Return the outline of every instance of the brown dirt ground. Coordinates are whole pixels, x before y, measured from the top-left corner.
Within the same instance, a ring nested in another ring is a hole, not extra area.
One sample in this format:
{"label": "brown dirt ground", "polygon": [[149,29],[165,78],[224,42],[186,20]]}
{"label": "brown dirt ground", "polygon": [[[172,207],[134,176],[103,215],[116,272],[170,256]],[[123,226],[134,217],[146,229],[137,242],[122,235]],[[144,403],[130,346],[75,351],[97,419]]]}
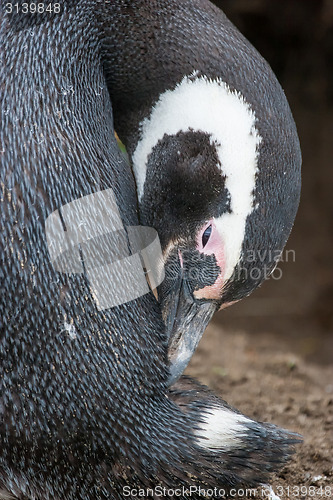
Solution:
{"label": "brown dirt ground", "polygon": [[[291,347],[286,339],[276,336],[268,331],[254,334],[242,329],[221,328],[218,324],[212,324],[208,328],[187,372],[209,386],[224,399],[239,409],[245,414],[258,420],[271,422],[302,434],[305,443],[297,447],[297,451],[292,460],[273,480],[272,485],[277,493],[277,486],[284,487],[284,495],[278,495],[284,499],[333,498],[333,463],[332,459],[333,439],[333,365],[322,365],[312,362],[308,362]],[[314,486],[307,496],[296,490],[302,486],[305,493],[305,487]]]}

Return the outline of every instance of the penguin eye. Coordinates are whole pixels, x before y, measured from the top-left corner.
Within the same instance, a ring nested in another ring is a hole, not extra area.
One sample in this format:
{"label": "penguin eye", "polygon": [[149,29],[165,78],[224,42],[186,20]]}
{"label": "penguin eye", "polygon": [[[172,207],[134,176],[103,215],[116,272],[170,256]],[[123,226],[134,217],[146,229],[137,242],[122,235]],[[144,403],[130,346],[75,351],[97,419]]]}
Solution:
{"label": "penguin eye", "polygon": [[208,242],[211,235],[212,230],[212,226],[210,224],[205,230],[202,236],[202,246],[205,247]]}

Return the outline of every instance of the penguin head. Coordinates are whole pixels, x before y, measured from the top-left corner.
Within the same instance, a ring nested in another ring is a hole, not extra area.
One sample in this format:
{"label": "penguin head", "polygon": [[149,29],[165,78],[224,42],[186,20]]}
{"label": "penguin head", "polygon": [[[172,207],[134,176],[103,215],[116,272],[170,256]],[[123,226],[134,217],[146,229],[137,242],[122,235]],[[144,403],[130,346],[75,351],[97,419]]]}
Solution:
{"label": "penguin head", "polygon": [[247,102],[241,93],[231,89],[221,80],[202,77],[185,77],[174,89],[163,94],[141,125],[141,135],[132,156],[138,191],[142,224],[154,227],[159,234],[165,262],[165,278],[158,291],[169,338],[169,350],[171,381],[176,380],[186,367],[213,313],[247,296],[265,280],[274,269],[290,232],[299,203],[301,158],[296,130],[288,105],[276,102],[267,109],[260,103],[257,107]]}

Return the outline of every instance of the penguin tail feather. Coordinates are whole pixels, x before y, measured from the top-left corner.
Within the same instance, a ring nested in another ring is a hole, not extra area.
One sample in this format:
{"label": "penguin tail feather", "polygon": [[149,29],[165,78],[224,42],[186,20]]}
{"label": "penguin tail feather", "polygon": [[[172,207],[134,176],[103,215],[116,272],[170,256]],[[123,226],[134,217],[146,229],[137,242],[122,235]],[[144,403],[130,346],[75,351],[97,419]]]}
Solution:
{"label": "penguin tail feather", "polygon": [[170,397],[191,419],[195,445],[208,461],[213,461],[216,466],[220,465],[220,469],[230,479],[230,483],[247,484],[263,484],[268,480],[271,473],[276,472],[290,459],[295,450],[294,446],[302,442],[302,437],[298,434],[284,429],[270,423],[258,422],[246,416],[218,397],[206,387],[191,378],[182,376],[170,390]]}

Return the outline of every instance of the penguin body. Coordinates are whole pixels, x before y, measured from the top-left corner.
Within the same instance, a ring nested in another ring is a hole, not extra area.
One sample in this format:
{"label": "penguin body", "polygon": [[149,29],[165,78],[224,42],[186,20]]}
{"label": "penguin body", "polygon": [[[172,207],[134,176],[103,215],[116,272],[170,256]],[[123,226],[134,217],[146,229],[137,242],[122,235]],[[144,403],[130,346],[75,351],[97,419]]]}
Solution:
{"label": "penguin body", "polygon": [[[121,131],[120,103],[117,86],[134,77],[124,63],[122,76],[115,62],[114,35],[131,21],[122,8],[129,8],[135,15],[140,13],[140,4],[117,2],[111,4],[89,1],[75,5],[63,3],[60,15],[38,20],[2,15],[0,29],[3,64],[0,73],[1,102],[0,237],[0,333],[0,498],[57,500],[124,498],[124,488],[153,488],[160,483],[165,486],[220,485],[226,489],[242,484],[258,484],[267,480],[270,472],[289,459],[296,437],[288,432],[247,418],[191,380],[181,379],[173,389],[169,390],[168,340],[159,305],[151,292],[125,304],[100,311],[97,306],[86,273],[57,271],[50,260],[45,225],[50,216],[72,202],[111,188],[116,197],[123,225],[138,225],[134,179],[116,144],[113,122],[118,112]],[[199,141],[203,157],[210,163],[218,193],[224,191],[215,163],[217,153],[204,135]],[[207,281],[203,276],[202,285],[214,284],[219,274],[217,264],[212,256],[212,277]],[[166,11],[178,22],[168,1],[157,4],[161,16]],[[150,94],[139,80],[138,96]],[[111,286],[133,286],[128,278]],[[202,322],[208,320],[210,309],[201,316]],[[130,126],[134,132],[140,118]],[[142,67],[135,70],[142,75]]]}
{"label": "penguin body", "polygon": [[[301,183],[301,152],[295,124],[284,93],[269,65],[220,11],[208,1],[160,2],[152,3],[141,0],[134,5],[127,1],[118,3],[115,12],[117,19],[130,19],[125,30],[107,31],[107,49],[111,55],[110,68],[106,63],[106,75],[115,112],[115,126],[130,153],[137,184],[141,222],[155,228],[160,236],[166,268],[166,277],[159,290],[165,319],[170,316],[171,288],[177,298],[182,287],[183,301],[178,301],[174,313],[175,321],[169,321],[170,350],[182,361],[175,364],[173,381],[182,373],[210,317],[216,309],[225,307],[248,295],[266,279],[275,268],[291,230],[298,207]],[[205,310],[206,321],[202,321],[199,311]],[[193,321],[188,318],[190,308]]]}
{"label": "penguin body", "polygon": [[[17,29],[13,18],[5,15],[1,20],[1,46],[3,50],[4,66],[1,70],[1,147],[1,288],[0,319],[1,323],[0,432],[0,484],[16,498],[61,499],[122,497],[121,479],[137,462],[146,461],[153,469],[154,455],[159,459],[163,431],[156,450],[143,444],[155,427],[160,398],[167,414],[163,379],[166,375],[164,330],[154,296],[147,295],[130,304],[99,312],[92,297],[88,281],[84,275],[57,273],[51,264],[45,231],[46,219],[56,210],[74,200],[113,187],[124,224],[137,225],[135,186],[130,170],[120,155],[114,136],[111,105],[105,82],[99,52],[99,37],[91,12],[93,4],[86,1],[86,7],[72,8],[47,22]],[[72,339],[65,325],[75,328],[76,336]],[[141,314],[146,318],[144,325],[137,322]],[[171,447],[165,442],[163,447],[171,452]]]}

